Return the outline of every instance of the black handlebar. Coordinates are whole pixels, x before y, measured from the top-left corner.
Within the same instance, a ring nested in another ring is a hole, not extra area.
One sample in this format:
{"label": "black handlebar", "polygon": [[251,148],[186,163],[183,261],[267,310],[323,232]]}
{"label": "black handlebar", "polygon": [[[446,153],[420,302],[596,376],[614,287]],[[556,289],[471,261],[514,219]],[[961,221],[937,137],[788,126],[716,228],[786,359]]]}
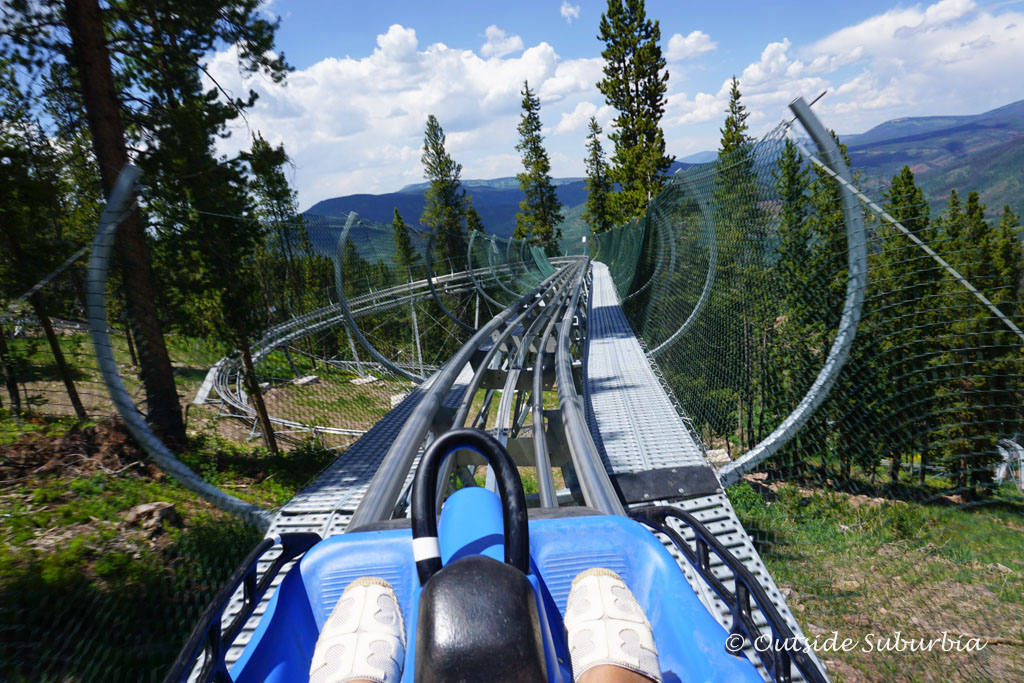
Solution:
{"label": "black handlebar", "polygon": [[456,450],[465,449],[474,451],[483,457],[494,472],[502,505],[504,532],[504,546],[505,562],[525,573],[529,574],[529,543],[526,501],[518,471],[508,451],[493,436],[476,429],[461,428],[448,431],[433,441],[422,458],[415,476],[412,493],[411,522],[413,537],[413,548],[420,584],[425,585],[429,578],[442,567],[437,535],[436,482],[444,458]]}

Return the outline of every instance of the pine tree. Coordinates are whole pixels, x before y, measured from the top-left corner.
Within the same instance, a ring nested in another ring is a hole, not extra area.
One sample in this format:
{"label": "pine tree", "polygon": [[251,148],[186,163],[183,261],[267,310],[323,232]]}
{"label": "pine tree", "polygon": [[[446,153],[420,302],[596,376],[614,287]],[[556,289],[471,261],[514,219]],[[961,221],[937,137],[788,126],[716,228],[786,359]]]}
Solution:
{"label": "pine tree", "polygon": [[[1020,219],[1007,204],[1002,212],[996,234],[992,242],[992,260],[999,277],[994,288],[989,291],[989,298],[1004,314],[1020,326],[1021,315],[1024,310],[1024,256],[1022,252]],[[996,415],[999,421],[998,428],[1001,435],[1017,435],[1022,429],[1022,399],[1019,379],[1024,373],[1024,362],[1019,351],[1020,339],[1002,325],[997,325],[994,340],[995,344],[1002,352],[1000,359],[995,365],[993,389],[999,397]]]}
{"label": "pine tree", "polygon": [[[180,91],[182,83],[195,92],[201,63],[217,44],[237,45],[240,67],[251,73],[260,73],[279,83],[289,67],[273,50],[276,25],[264,19],[257,0],[167,0],[157,3],[134,0],[102,5],[96,0],[41,0],[31,3],[16,3],[11,12],[0,13],[0,28],[9,39],[1,48],[26,69],[36,69],[54,60],[71,68],[71,81],[79,88],[104,193],[109,195],[120,171],[129,160],[129,144],[142,158],[173,154],[177,141],[171,133],[178,129],[180,137],[204,137],[238,115],[256,100],[253,92],[247,98],[219,97],[216,89],[203,94],[203,103],[192,108],[203,116],[176,118],[188,108],[165,97]],[[184,442],[184,427],[171,364],[162,335],[161,315],[157,311],[156,296],[166,293],[153,287],[147,230],[136,210],[122,221],[118,233],[117,247],[128,312],[140,350],[140,369],[146,393],[146,418],[169,443]],[[163,180],[152,171],[172,165],[154,161],[142,177],[152,188]],[[162,207],[154,203],[147,208],[158,213]]]}
{"label": "pine tree", "polygon": [[425,204],[419,222],[435,231],[439,260],[453,270],[463,270],[466,260],[466,244],[463,229],[463,216],[465,212],[465,192],[462,188],[460,177],[462,167],[445,150],[446,136],[435,116],[431,114],[427,118],[422,158],[425,177],[431,182],[425,193]]}
{"label": "pine tree", "polygon": [[609,173],[611,180],[621,188],[614,201],[615,223],[643,215],[649,202],[665,184],[665,175],[673,160],[672,156],[666,155],[664,135],[660,125],[665,109],[668,75],[660,46],[660,22],[647,19],[643,0],[609,0],[607,12],[601,15],[598,38],[606,44],[601,56],[605,61],[602,79],[597,85],[606,102],[618,112],[610,138],[615,148]]}
{"label": "pine tree", "polygon": [[775,269],[778,274],[776,280],[781,299],[787,302],[787,308],[793,310],[806,309],[806,305],[802,300],[806,293],[798,281],[799,275],[806,262],[810,246],[807,232],[809,171],[802,162],[802,158],[795,143],[787,139],[773,175],[781,206],[778,231],[779,245],[779,256]]}
{"label": "pine tree", "polygon": [[[780,420],[797,404],[807,385],[813,361],[808,345],[793,342],[803,338],[817,312],[810,295],[805,269],[810,249],[810,236],[807,230],[809,174],[795,143],[787,139],[773,173],[780,206],[778,221],[778,256],[770,271],[771,290],[777,293],[779,306],[768,352],[768,365],[773,375],[771,385],[766,392],[767,410],[773,422]],[[799,473],[801,464],[788,449],[779,458],[780,467],[786,477]]]}
{"label": "pine tree", "polygon": [[608,174],[609,170],[600,138],[602,131],[595,117],[590,117],[587,140],[586,178],[585,185],[588,195],[584,211],[581,217],[591,228],[594,233],[602,233],[614,227],[611,203],[614,188]]}
{"label": "pine tree", "polygon": [[563,219],[561,212],[562,205],[557,196],[550,174],[550,162],[541,136],[540,105],[539,98],[531,91],[528,82],[524,80],[521,118],[518,126],[519,142],[515,147],[522,155],[524,171],[516,175],[525,197],[520,203],[520,210],[516,215],[517,226],[513,236],[519,239],[528,239],[534,245],[543,247],[551,254],[557,253],[557,243],[561,236],[559,225]]}
{"label": "pine tree", "polygon": [[761,196],[753,166],[753,142],[747,134],[747,112],[740,100],[738,81],[734,78],[717,160],[714,195],[714,217],[719,248],[719,279],[727,289],[718,300],[720,318],[730,327],[729,338],[741,340],[727,351],[731,365],[742,369],[736,384],[727,390],[733,397],[731,403],[736,406],[736,431],[742,449],[753,443],[755,399],[761,385],[757,374],[756,341],[765,337],[773,318],[748,292],[761,285],[762,273],[768,264],[757,260],[767,253],[767,221],[759,207]]}
{"label": "pine tree", "polygon": [[741,92],[739,88],[739,81],[734,75],[731,80],[729,101],[726,112],[727,116],[721,132],[721,142],[719,152],[719,158],[728,157],[744,151],[748,151],[752,143],[752,139],[747,135],[748,127],[746,121],[749,116],[749,112],[741,102]]}
{"label": "pine tree", "polygon": [[485,230],[482,219],[480,215],[475,208],[473,204],[472,196],[470,195],[466,197],[466,226],[467,232],[475,231],[483,233]]}
{"label": "pine tree", "polygon": [[[991,482],[991,467],[999,458],[996,448],[997,438],[1016,433],[1021,396],[1012,379],[1019,370],[1019,341],[987,307],[982,305],[955,279],[947,277],[943,281],[947,310],[956,312],[944,335],[944,351],[934,364],[950,379],[940,385],[936,393],[943,406],[939,435],[947,463],[960,489],[969,497],[977,496],[977,487]],[[1021,247],[1017,238],[1016,215],[1004,209],[999,226],[993,226],[985,219],[985,208],[976,192],[969,192],[965,205],[953,191],[940,222],[940,246],[946,260],[1006,315],[1014,316],[1021,293]]]}
{"label": "pine tree", "polygon": [[[0,292],[0,298],[13,298],[26,292],[58,264],[61,257],[73,248],[61,238],[60,191],[60,165],[52,142],[45,134],[40,123],[28,110],[28,103],[17,87],[13,68],[4,61],[0,61],[0,161]],[[73,372],[62,350],[50,318],[49,288],[32,293],[27,300],[44,333],[51,351],[58,380],[63,383],[70,403],[77,417],[83,421],[87,416],[73,379]],[[14,352],[5,344],[0,362],[9,381],[13,384]],[[14,409],[19,405],[15,388],[11,396]]]}
{"label": "pine tree", "polygon": [[393,259],[398,275],[399,282],[411,281],[415,279],[414,272],[421,260],[420,256],[414,249],[409,233],[409,229],[396,207],[393,214],[392,228],[395,251]]}
{"label": "pine tree", "polygon": [[[931,447],[924,435],[923,422],[929,417],[931,393],[924,375],[930,360],[929,349],[931,340],[942,332],[934,326],[940,275],[937,263],[898,229],[886,223],[878,231],[881,249],[873,260],[873,282],[880,291],[876,295],[882,306],[881,320],[875,326],[885,358],[886,383],[894,396],[889,402],[890,418],[887,425],[889,435],[890,478],[895,484],[903,456],[917,451],[921,456],[922,478]],[[927,245],[935,242],[935,228],[930,222],[928,205],[909,167],[905,166],[894,176],[885,196],[887,213]]]}
{"label": "pine tree", "polygon": [[297,314],[305,310],[306,286],[304,279],[304,266],[312,256],[312,247],[303,217],[297,210],[296,192],[292,188],[285,173],[285,167],[290,161],[282,144],[274,148],[258,131],[254,136],[250,151],[242,153],[240,159],[248,164],[248,187],[257,217],[263,227],[265,247],[259,254],[258,272],[268,309]]}
{"label": "pine tree", "polygon": [[[243,158],[219,159],[214,141],[225,132],[226,126],[254,102],[254,94],[245,100],[219,98],[216,90],[207,90],[197,68],[210,41],[221,35],[238,40],[244,57],[249,49],[270,50],[274,28],[258,16],[257,7],[242,3],[226,14],[224,6],[192,2],[187,9],[175,3],[160,5],[145,3],[134,9],[137,25],[149,32],[154,45],[129,66],[124,78],[144,85],[150,106],[139,115],[146,129],[150,148],[139,160],[150,199],[151,221],[161,238],[154,245],[165,266],[166,290],[185,320],[240,352],[245,382],[267,449],[276,452],[276,439],[263,400],[250,349],[251,340],[267,325],[268,301],[260,295],[258,262],[266,251],[266,232],[259,227],[259,213],[252,200]],[[287,67],[280,59],[263,53],[250,56],[249,67],[279,81]],[[287,192],[277,200],[287,202]]]}

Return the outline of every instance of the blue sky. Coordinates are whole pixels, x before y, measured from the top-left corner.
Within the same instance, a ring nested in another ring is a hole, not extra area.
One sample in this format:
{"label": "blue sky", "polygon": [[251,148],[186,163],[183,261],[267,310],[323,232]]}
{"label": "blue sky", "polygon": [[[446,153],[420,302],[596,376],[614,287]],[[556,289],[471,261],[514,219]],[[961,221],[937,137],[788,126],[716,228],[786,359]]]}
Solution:
{"label": "blue sky", "polygon": [[[257,90],[261,99],[223,149],[232,151],[258,129],[271,141],[284,143],[295,164],[294,179],[302,209],[331,196],[387,192],[423,179],[419,160],[425,116],[435,114],[448,135],[448,149],[464,167],[463,178],[507,177],[521,170],[515,144],[522,81],[527,78],[540,95],[547,144],[555,176],[582,176],[586,121],[594,114],[607,132],[613,115],[593,85],[602,73],[597,25],[607,3],[584,0],[538,0],[520,3],[272,0],[263,11],[281,18],[277,45],[296,69],[284,87],[239,75],[232,49],[211,56],[210,72],[231,91]],[[904,116],[978,113],[1024,97],[1019,65],[1024,55],[1024,1],[937,0],[923,3],[862,2],[706,2],[647,0],[647,16],[659,20],[670,75],[668,106],[663,123],[670,152],[678,157],[715,148],[726,99],[726,83],[733,74],[739,75],[753,134],[762,133],[785,116],[787,103],[799,94],[810,99],[825,89],[830,93],[815,107],[826,124],[842,133],[861,132],[883,121]]]}

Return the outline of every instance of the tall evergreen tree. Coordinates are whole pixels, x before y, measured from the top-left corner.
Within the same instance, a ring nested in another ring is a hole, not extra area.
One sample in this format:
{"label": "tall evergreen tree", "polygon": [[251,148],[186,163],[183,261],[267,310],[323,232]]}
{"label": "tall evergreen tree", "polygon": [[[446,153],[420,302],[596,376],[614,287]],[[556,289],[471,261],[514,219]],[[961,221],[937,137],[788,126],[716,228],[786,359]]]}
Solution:
{"label": "tall evergreen tree", "polygon": [[[273,44],[273,26],[258,16],[257,6],[245,1],[229,9],[218,3],[181,5],[176,1],[165,5],[144,3],[131,7],[136,19],[128,28],[153,41],[150,49],[126,66],[124,78],[142,85],[150,106],[139,115],[149,149],[139,160],[150,199],[151,221],[161,238],[155,245],[166,267],[168,304],[188,314],[186,320],[240,351],[246,386],[267,448],[276,452],[274,432],[264,404],[250,349],[251,340],[265,327],[268,302],[260,295],[257,262],[266,249],[266,234],[259,225],[242,158],[219,159],[214,146],[217,137],[224,135],[228,123],[238,117],[256,99],[224,99],[216,88],[206,89],[198,68],[212,40],[222,37],[236,40],[244,57],[249,49],[268,50]],[[248,67],[275,80],[282,79],[288,66],[279,58],[264,53],[249,56]]]}
{"label": "tall evergreen tree", "polygon": [[[955,279],[946,277],[942,282],[947,310],[958,312],[944,335],[945,349],[935,364],[950,379],[936,390],[944,409],[939,433],[947,464],[955,477],[958,487],[970,498],[991,481],[992,465],[1000,459],[996,449],[997,438],[1016,432],[1021,396],[1013,377],[1019,370],[1020,358],[1019,341],[988,308],[982,305]],[[970,192],[964,205],[954,190],[940,221],[940,247],[946,260],[1006,315],[1014,316],[1021,294],[1021,250],[1014,213],[1004,211],[998,227],[988,222],[977,192]]]}
{"label": "tall evergreen tree", "polygon": [[733,328],[729,333],[740,342],[729,349],[730,364],[742,370],[735,386],[729,387],[729,392],[735,394],[737,435],[741,448],[751,447],[755,434],[754,421],[755,399],[762,382],[756,376],[758,365],[756,355],[757,342],[765,337],[773,316],[760,305],[763,301],[749,296],[751,289],[760,286],[763,271],[768,265],[764,260],[768,253],[767,222],[759,203],[762,197],[753,166],[753,141],[747,134],[747,111],[742,102],[737,80],[733,77],[733,85],[723,127],[717,161],[714,197],[714,217],[719,248],[719,278],[728,288],[728,294],[719,298],[722,320]]}
{"label": "tall evergreen tree", "polygon": [[473,203],[472,196],[468,195],[466,198],[466,226],[467,232],[475,231],[480,232],[484,232],[485,230],[481,216],[475,208]]}
{"label": "tall evergreen tree", "polygon": [[610,138],[615,146],[610,173],[611,180],[619,185],[622,190],[615,197],[615,223],[643,215],[650,200],[658,193],[665,183],[665,175],[674,158],[665,153],[665,142],[661,122],[665,109],[668,75],[660,44],[660,23],[647,19],[644,0],[609,0],[607,12],[602,14],[597,37],[606,44],[601,56],[605,61],[602,79],[597,85],[606,102],[618,112]]}
{"label": "tall evergreen tree", "polygon": [[[772,422],[783,419],[799,401],[813,371],[813,356],[808,346],[793,341],[803,339],[817,312],[806,276],[806,265],[811,246],[807,227],[809,174],[795,143],[787,139],[773,173],[779,202],[777,259],[770,269],[770,286],[778,298],[778,314],[772,329],[772,340],[768,350],[767,366],[773,375],[765,394],[766,408]],[[795,457],[792,449],[787,449],[776,462],[785,476],[799,475],[803,463]]]}
{"label": "tall evergreen tree", "polygon": [[[890,433],[890,479],[896,483],[902,458],[916,452],[920,454],[922,476],[932,448],[922,424],[929,417],[931,393],[925,372],[930,360],[932,340],[942,332],[934,326],[940,275],[936,262],[893,225],[886,223],[879,227],[880,248],[873,262],[874,281],[883,313],[874,330],[880,336],[888,388],[895,397],[889,403],[890,419],[887,426]],[[935,229],[930,220],[928,205],[909,167],[905,166],[893,178],[885,195],[887,212],[915,236],[931,246],[935,241]]]}
{"label": "tall evergreen tree", "polygon": [[731,80],[729,100],[726,111],[727,115],[721,133],[721,140],[719,152],[719,159],[749,150],[752,140],[747,133],[749,127],[746,122],[749,115],[745,105],[741,101],[741,92],[739,88],[739,80],[734,75]]}
{"label": "tall evergreen tree", "polygon": [[393,258],[397,272],[399,282],[407,282],[415,279],[414,272],[421,260],[420,256],[413,247],[408,228],[397,208],[394,208],[392,226],[395,253]]}
{"label": "tall evergreen tree", "polygon": [[[26,292],[58,264],[61,257],[73,248],[61,238],[60,191],[60,169],[56,152],[37,119],[29,112],[27,103],[17,88],[13,70],[8,63],[0,61],[0,195],[0,296],[13,298]],[[27,299],[46,337],[55,365],[57,380],[63,382],[70,404],[79,419],[86,419],[87,415],[73,380],[72,370],[65,357],[51,322],[47,289],[32,293]],[[12,383],[14,359],[11,350],[5,342],[0,363],[5,368],[4,373]],[[11,396],[13,407],[18,408],[16,390]]]}
{"label": "tall evergreen tree", "polygon": [[431,114],[427,119],[423,149],[422,161],[425,177],[431,182],[425,193],[425,204],[419,222],[435,231],[439,260],[453,270],[463,270],[466,260],[466,244],[463,228],[466,197],[461,185],[461,164],[457,163],[445,149],[446,136],[435,115]]}
{"label": "tall evergreen tree", "polygon": [[[1024,253],[1022,253],[1020,217],[1005,205],[992,244],[992,260],[998,276],[997,287],[989,291],[989,298],[1011,320],[1020,321],[1024,310]],[[1019,379],[1024,373],[1024,360],[1019,351],[1020,340],[1014,334],[1003,326],[997,325],[993,341],[1002,352],[1000,360],[995,364],[993,389],[1000,398],[998,412],[1000,434],[1005,435],[1021,433],[1024,413],[1021,406],[1024,402]]]}
{"label": "tall evergreen tree", "polygon": [[591,117],[588,128],[585,188],[588,193],[582,220],[589,225],[594,233],[600,233],[611,229],[615,223],[612,213],[612,205],[613,185],[610,179],[607,162],[600,138],[602,131],[595,117]]}
{"label": "tall evergreen tree", "polygon": [[517,226],[513,236],[519,239],[527,239],[535,245],[543,247],[551,254],[557,252],[557,241],[562,237],[559,225],[563,219],[561,212],[562,205],[557,196],[550,174],[550,162],[541,136],[540,105],[539,98],[531,91],[528,82],[524,80],[521,119],[518,125],[519,141],[515,148],[522,154],[524,171],[516,175],[525,196],[516,215]]}
{"label": "tall evergreen tree", "polygon": [[268,307],[293,314],[301,313],[305,308],[305,295],[304,268],[312,256],[312,247],[304,220],[297,208],[296,193],[291,187],[285,172],[289,159],[283,145],[274,147],[257,132],[254,136],[250,151],[241,153],[241,159],[248,164],[248,186],[257,218],[263,227],[265,246],[259,256],[258,276],[263,286]]}
{"label": "tall evergreen tree", "polygon": [[[265,20],[259,10],[260,0],[168,0],[158,3],[136,0],[101,5],[98,0],[41,0],[31,3],[20,3],[0,16],[0,28],[8,39],[2,48],[28,70],[55,59],[72,67],[72,81],[79,87],[104,193],[110,194],[119,173],[129,159],[129,143],[143,158],[173,153],[175,139],[167,132],[180,127],[182,137],[195,134],[188,122],[172,120],[183,109],[165,97],[170,82],[179,82],[188,69],[196,81],[204,58],[220,44],[238,45],[239,65],[249,73],[259,72],[280,82],[288,67],[272,48],[276,24]],[[146,229],[136,210],[122,221],[118,234],[117,247],[128,312],[140,351],[141,374],[146,392],[146,418],[170,443],[184,441],[184,424],[155,299]],[[218,97],[216,89],[205,93],[206,123],[215,127],[239,115],[255,98]],[[144,177],[151,187],[161,180],[151,174],[162,163],[154,163]]]}

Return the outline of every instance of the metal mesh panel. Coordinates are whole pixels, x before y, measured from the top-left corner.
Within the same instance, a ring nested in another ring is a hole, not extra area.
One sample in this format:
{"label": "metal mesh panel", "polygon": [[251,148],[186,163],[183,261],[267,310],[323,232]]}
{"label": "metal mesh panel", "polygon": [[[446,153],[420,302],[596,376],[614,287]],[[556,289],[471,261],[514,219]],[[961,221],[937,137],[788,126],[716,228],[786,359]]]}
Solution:
{"label": "metal mesh panel", "polygon": [[[830,669],[846,678],[952,677],[967,680],[1024,672],[1019,646],[1024,504],[1018,474],[1022,425],[1022,257],[1018,220],[1011,208],[985,207],[975,194],[925,198],[915,187],[909,168],[886,183],[836,179],[842,170],[804,138],[784,125],[737,153],[677,174],[640,219],[597,236],[592,255],[608,265],[633,331],[640,337],[729,489],[733,504],[808,637],[823,639],[834,631],[859,643],[851,652],[818,651]],[[867,284],[852,288],[851,215],[844,215],[843,190],[857,203],[853,218],[866,245]],[[831,364],[831,351],[849,338],[836,333],[847,323],[852,289],[864,300],[845,362]],[[1018,643],[965,651],[971,635],[991,643]],[[939,642],[926,651],[908,651],[907,639]],[[817,401],[802,424],[792,416]],[[821,389],[823,376],[834,370],[831,385]]]}

